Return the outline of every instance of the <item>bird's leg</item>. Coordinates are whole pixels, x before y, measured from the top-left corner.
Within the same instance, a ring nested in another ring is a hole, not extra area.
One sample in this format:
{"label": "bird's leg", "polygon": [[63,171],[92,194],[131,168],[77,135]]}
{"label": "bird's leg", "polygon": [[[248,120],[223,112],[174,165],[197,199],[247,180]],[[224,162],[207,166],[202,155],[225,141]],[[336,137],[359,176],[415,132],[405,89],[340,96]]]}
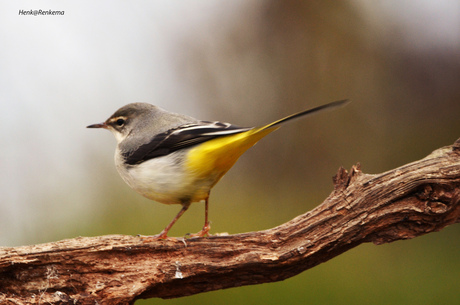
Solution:
{"label": "bird's leg", "polygon": [[190,202],[186,202],[188,203],[183,203],[182,209],[179,212],[175,217],[159,234],[152,236],[147,236],[142,238],[144,243],[145,242],[149,242],[160,239],[166,239],[168,238],[167,234],[171,228],[176,222],[185,212],[189,207],[190,206]]}
{"label": "bird's leg", "polygon": [[194,234],[191,234],[188,236],[193,237],[200,237],[209,236],[209,233],[211,226],[210,227],[210,222],[208,220],[208,205],[209,193],[208,196],[205,200],[205,222],[203,227],[202,230]]}

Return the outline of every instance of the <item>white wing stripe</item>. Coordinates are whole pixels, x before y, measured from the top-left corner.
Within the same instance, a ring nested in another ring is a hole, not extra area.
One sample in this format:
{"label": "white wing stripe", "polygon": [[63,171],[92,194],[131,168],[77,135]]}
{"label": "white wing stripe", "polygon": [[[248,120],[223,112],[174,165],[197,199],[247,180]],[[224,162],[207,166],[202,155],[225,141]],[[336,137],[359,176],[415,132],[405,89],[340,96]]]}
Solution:
{"label": "white wing stripe", "polygon": [[212,136],[225,135],[239,133],[249,130],[249,128],[245,129],[241,129],[227,130],[219,131],[204,133],[201,135],[206,136]]}
{"label": "white wing stripe", "polygon": [[[202,136],[213,136],[226,135],[238,133],[246,131],[252,128],[244,128],[226,129],[233,125],[226,123],[218,122],[214,122],[210,124],[200,125],[189,125],[181,127],[171,133],[178,135],[184,132],[193,131]],[[199,130],[203,130],[203,133],[199,134]],[[215,129],[215,131],[210,131],[210,129]]]}

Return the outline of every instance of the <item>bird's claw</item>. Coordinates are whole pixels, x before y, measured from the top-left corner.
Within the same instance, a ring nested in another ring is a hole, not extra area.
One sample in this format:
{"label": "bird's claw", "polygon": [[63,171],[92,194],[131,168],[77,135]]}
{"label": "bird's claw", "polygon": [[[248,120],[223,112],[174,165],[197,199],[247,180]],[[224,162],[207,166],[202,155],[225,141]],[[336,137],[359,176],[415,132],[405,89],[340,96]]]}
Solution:
{"label": "bird's claw", "polygon": [[210,232],[211,227],[209,222],[208,222],[203,226],[202,230],[196,233],[192,234],[187,234],[187,237],[193,238],[194,237],[208,237],[212,235],[208,233]]}

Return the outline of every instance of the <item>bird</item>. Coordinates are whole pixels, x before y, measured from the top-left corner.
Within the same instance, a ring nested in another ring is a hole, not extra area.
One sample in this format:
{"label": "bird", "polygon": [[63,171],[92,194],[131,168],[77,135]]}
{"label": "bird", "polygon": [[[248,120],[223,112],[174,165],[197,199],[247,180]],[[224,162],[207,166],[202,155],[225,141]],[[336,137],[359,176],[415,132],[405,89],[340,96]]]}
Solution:
{"label": "bird", "polygon": [[210,224],[208,217],[209,196],[212,188],[235,163],[242,154],[264,137],[276,130],[283,124],[294,119],[314,114],[324,110],[346,105],[350,100],[339,100],[293,114],[268,124],[258,127],[241,127],[228,123],[216,121],[203,121],[186,115],[170,112],[149,103],[130,103],[120,108],[104,122],[87,126],[87,128],[102,128],[111,131],[117,142],[114,159],[117,171],[125,182],[135,191],[147,198],[163,204],[180,204],[182,208],[169,224],[159,234],[151,236],[145,240],[167,239],[169,230],[194,202],[205,201],[205,221],[202,230],[195,234],[190,234],[190,237],[202,237],[209,236]]}

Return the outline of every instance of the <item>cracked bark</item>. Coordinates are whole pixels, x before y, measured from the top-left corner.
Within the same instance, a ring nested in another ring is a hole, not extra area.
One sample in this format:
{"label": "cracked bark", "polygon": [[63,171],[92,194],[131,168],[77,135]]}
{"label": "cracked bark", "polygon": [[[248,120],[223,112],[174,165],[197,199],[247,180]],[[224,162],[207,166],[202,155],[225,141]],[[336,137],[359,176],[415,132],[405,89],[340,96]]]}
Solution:
{"label": "cracked bark", "polygon": [[378,175],[362,174],[359,165],[353,166],[349,173],[341,167],[334,178],[334,190],[324,202],[316,208],[277,227],[263,231],[232,235],[190,239],[162,240],[144,244],[139,237],[119,235],[92,237],[82,237],[44,244],[11,248],[0,247],[0,304],[132,304],[138,298],[175,298],[225,288],[279,281],[293,276],[328,260],[364,242],[379,244],[415,237],[440,230],[448,225],[460,222],[460,139],[451,146],[438,149],[425,158]]}

